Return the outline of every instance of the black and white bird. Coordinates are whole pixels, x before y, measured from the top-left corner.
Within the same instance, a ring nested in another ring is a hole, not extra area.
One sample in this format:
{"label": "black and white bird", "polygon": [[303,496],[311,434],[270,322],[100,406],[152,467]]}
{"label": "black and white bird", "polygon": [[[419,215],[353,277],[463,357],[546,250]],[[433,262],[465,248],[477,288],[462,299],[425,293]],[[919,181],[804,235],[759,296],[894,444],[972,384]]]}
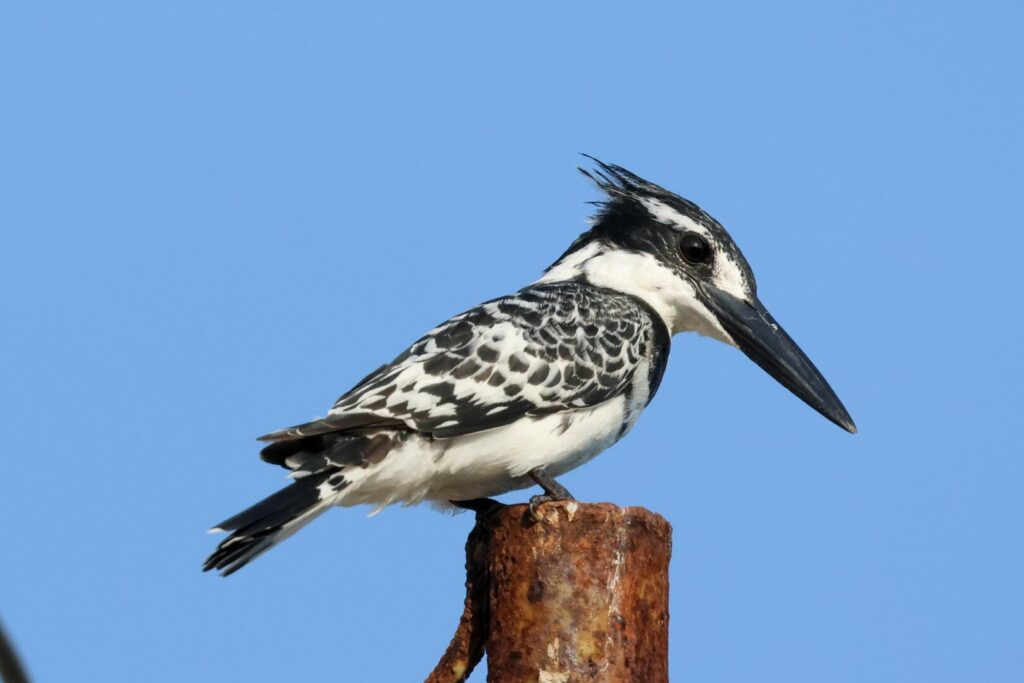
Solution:
{"label": "black and white bird", "polygon": [[471,507],[480,499],[539,484],[546,493],[531,498],[531,507],[570,495],[554,478],[580,466],[625,436],[654,396],[664,373],[673,335],[693,331],[735,346],[815,410],[848,432],[856,432],[854,422],[820,373],[760,303],[752,270],[726,230],[700,207],[618,166],[594,160],[597,168],[581,171],[606,194],[591,225],[537,281],[515,293],[484,303],[433,328],[395,359],[370,374],[336,401],[324,418],[264,435],[263,460],[290,469],[294,483],[220,524],[214,531],[232,531],[203,565],[229,575],[334,506],[430,503]]}

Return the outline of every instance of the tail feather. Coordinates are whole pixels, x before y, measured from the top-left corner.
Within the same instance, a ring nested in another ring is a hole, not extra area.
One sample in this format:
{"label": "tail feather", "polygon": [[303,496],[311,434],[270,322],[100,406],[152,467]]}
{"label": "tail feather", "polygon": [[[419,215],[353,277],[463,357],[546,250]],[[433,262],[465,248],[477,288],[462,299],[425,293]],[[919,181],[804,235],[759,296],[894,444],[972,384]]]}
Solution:
{"label": "tail feather", "polygon": [[265,461],[290,469],[295,480],[292,484],[220,523],[213,531],[229,531],[233,533],[219,545],[203,566],[204,571],[219,570],[223,576],[232,574],[321,514],[338,500],[338,494],[352,482],[346,475],[347,468],[366,468],[381,461],[403,435],[394,431],[383,430],[295,436],[265,446],[260,455]]}
{"label": "tail feather", "polygon": [[[330,507],[332,501],[323,497],[319,487],[338,471],[331,469],[302,478],[218,525],[213,531],[234,531],[231,535],[221,543],[204,563],[203,571],[218,570],[222,576],[227,576],[240,569],[273,546],[282,541]],[[332,487],[331,496],[338,490]]]}

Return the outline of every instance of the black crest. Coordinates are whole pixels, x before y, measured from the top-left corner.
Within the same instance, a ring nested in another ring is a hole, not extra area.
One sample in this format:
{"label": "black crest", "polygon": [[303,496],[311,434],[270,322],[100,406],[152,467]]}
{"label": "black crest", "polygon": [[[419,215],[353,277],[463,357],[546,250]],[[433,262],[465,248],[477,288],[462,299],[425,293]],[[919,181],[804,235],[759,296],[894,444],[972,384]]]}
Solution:
{"label": "black crest", "polygon": [[707,227],[713,232],[724,230],[718,223],[695,204],[617,165],[605,163],[591,156],[583,154],[597,165],[589,170],[578,166],[579,171],[606,193],[607,199],[592,202],[599,209],[591,219],[591,229],[580,235],[560,257],[559,261],[594,242],[613,244],[625,249],[661,253],[667,258],[676,250],[673,241],[679,236],[676,231],[654,219],[645,203],[654,200],[667,205],[681,214]]}
{"label": "black crest", "polygon": [[620,218],[634,218],[647,213],[641,202],[644,198],[655,199],[664,203],[695,221],[707,226],[721,228],[717,221],[694,203],[615,164],[609,164],[587,154],[582,154],[595,163],[597,167],[590,169],[577,167],[579,171],[607,194],[608,199],[592,203],[601,208],[594,218],[594,224],[615,219],[618,214],[624,214]]}

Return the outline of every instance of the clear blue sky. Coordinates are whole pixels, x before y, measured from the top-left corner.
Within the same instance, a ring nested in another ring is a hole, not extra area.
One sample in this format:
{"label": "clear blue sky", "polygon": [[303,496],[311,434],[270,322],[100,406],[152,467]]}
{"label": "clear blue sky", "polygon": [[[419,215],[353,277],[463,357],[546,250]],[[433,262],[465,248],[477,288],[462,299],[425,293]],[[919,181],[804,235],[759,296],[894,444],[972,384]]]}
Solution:
{"label": "clear blue sky", "polygon": [[198,571],[215,540],[204,529],[284,483],[283,472],[258,461],[255,435],[322,414],[337,395],[447,315],[530,282],[579,233],[595,191],[574,170],[582,151],[616,162],[699,202],[728,227],[755,269],[763,300],[828,377],[861,428],[852,438],[813,413],[732,348],[694,337],[678,337],[661,393],[627,439],[564,481],[582,499],[648,506],[673,522],[671,665],[675,681],[1024,681],[1024,454],[1020,438],[1024,160],[1024,16],[1019,3],[645,3],[359,3],[106,3],[67,6],[34,1],[0,8],[0,420],[4,435],[0,499],[0,613],[39,681],[416,680],[427,674],[448,641],[462,607],[462,546],[472,518],[443,516],[429,509],[336,510],[227,581]]}

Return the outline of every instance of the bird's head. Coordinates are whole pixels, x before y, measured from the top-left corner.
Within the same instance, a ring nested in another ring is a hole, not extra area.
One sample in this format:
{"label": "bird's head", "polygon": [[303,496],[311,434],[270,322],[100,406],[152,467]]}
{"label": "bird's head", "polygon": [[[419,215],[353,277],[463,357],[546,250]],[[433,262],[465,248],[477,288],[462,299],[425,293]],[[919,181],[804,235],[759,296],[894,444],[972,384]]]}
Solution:
{"label": "bird's head", "polygon": [[695,204],[616,165],[593,159],[597,166],[592,170],[579,169],[607,194],[587,231],[547,270],[541,281],[579,280],[641,298],[660,315],[672,334],[694,331],[735,346],[797,396],[846,431],[856,432],[854,423],[826,380],[758,300],[756,281],[748,263],[724,227]]}

